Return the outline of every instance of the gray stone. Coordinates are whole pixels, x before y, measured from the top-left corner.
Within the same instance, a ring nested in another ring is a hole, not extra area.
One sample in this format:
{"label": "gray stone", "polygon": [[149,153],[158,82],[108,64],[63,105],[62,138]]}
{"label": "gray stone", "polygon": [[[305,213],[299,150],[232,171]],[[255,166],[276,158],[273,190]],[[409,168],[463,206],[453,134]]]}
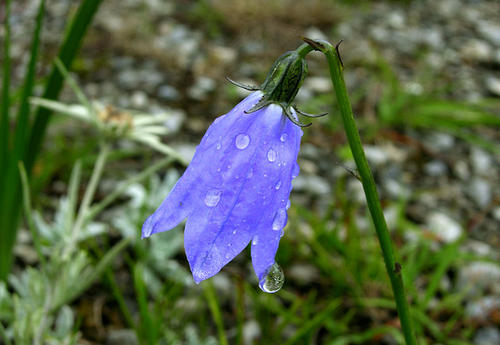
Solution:
{"label": "gray stone", "polygon": [[462,234],[463,230],[459,223],[444,213],[438,212],[432,212],[428,217],[426,222],[429,230],[431,232],[442,242],[446,243],[450,243],[455,241],[459,239]]}
{"label": "gray stone", "polygon": [[493,76],[489,76],[486,78],[486,82],[485,82],[487,90],[491,93],[497,96],[500,96],[500,79]]}
{"label": "gray stone", "polygon": [[500,344],[500,331],[496,328],[492,327],[488,327],[486,328],[482,328],[477,331],[474,337],[473,341],[475,345],[496,345]]}
{"label": "gray stone", "polygon": [[109,345],[137,345],[139,344],[135,331],[131,329],[119,329],[115,330],[110,330],[108,335],[107,337],[106,344]]}
{"label": "gray stone", "polygon": [[492,199],[492,188],[489,182],[482,178],[473,178],[469,183],[466,189],[466,191],[469,196],[479,207],[483,208],[487,207],[490,203]]}

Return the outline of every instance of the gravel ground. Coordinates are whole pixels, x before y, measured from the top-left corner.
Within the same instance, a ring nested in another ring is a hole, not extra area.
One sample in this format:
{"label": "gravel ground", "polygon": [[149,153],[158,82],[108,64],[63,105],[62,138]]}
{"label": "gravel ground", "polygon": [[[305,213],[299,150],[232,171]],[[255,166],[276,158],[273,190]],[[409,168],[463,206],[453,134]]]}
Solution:
{"label": "gravel ground", "polygon": [[[221,1],[211,1],[217,15],[194,4],[178,1],[166,4],[158,0],[110,0],[104,2],[75,65],[81,85],[89,97],[115,106],[154,112],[180,110],[170,126],[180,133],[165,140],[189,155],[209,123],[218,115],[228,110],[235,98],[244,94],[228,87],[224,75],[252,84],[259,84],[273,60],[286,49],[294,49],[300,42],[299,36],[327,39],[331,41],[344,40],[341,50],[346,70],[346,79],[353,94],[358,90],[367,90],[366,99],[357,110],[358,116],[373,117],[380,97],[380,86],[373,82],[372,68],[380,57],[386,60],[407,92],[418,95],[431,89],[452,100],[476,102],[483,99],[500,97],[500,2],[480,0],[413,1],[403,5],[396,2],[382,2],[367,6],[362,4],[349,6],[331,5],[319,1],[305,2],[284,1],[269,14],[259,13],[259,8],[238,0],[230,5]],[[421,226],[424,232],[434,238],[437,248],[468,233],[462,249],[477,254],[489,253],[498,260],[500,239],[500,156],[442,132],[406,129],[397,133],[391,132],[366,144],[366,153],[375,173],[382,197],[387,201],[408,200],[407,217]],[[321,213],[330,199],[329,188],[348,172],[339,164],[332,166],[333,142],[344,143],[343,138],[333,138],[316,123],[306,131],[318,133],[306,136],[300,156],[302,170],[294,185],[295,201],[314,205]],[[459,273],[459,282],[476,282],[476,288],[483,292],[478,299],[472,291],[467,313],[479,319],[492,310],[500,310],[500,269],[496,265],[477,262],[464,267]],[[38,1],[13,1],[12,16],[14,81],[19,83],[28,58],[29,36]],[[68,1],[48,1],[47,26],[43,34],[44,61],[50,61],[50,52],[56,52],[66,15],[75,9]],[[300,104],[332,91],[322,60],[312,57],[309,75],[297,99]],[[498,329],[486,327],[477,332],[475,344],[499,344],[500,335]],[[352,178],[347,187],[354,199],[363,202],[364,198],[358,182]],[[496,129],[482,128],[479,133],[499,144],[500,136]],[[388,208],[386,212],[389,224],[395,216],[395,210]],[[62,98],[72,102],[71,92],[67,90]],[[297,6],[289,10],[287,22],[287,6]]]}

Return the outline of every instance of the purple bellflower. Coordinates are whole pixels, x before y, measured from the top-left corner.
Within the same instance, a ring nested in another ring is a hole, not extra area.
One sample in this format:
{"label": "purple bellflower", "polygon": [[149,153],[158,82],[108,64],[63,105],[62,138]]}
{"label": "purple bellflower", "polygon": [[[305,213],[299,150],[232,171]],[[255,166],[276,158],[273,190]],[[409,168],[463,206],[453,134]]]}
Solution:
{"label": "purple bellflower", "polygon": [[[307,67],[304,58],[296,50],[286,53],[275,62],[265,82],[258,89],[230,81],[253,92],[230,111],[213,122],[202,139],[188,168],[159,207],[145,222],[142,229],[142,237],[146,238],[156,233],[170,230],[187,218],[184,236],[184,244],[187,257],[195,282],[198,283],[215,275],[250,243],[252,263],[261,288],[267,292],[275,292],[281,287],[283,280],[281,270],[275,263],[275,257],[287,220],[287,210],[290,205],[289,197],[292,187],[292,180],[300,173],[297,160],[302,132],[297,113],[307,116],[319,116],[302,113],[290,105],[304,79]],[[272,273],[274,281],[267,281]]]}

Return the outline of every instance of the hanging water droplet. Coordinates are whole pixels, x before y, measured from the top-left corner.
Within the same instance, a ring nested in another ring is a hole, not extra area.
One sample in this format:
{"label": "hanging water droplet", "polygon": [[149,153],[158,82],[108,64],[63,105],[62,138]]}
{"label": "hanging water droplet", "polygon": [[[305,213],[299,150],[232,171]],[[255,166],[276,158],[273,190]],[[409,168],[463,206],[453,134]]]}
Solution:
{"label": "hanging water droplet", "polygon": [[240,134],[236,137],[235,142],[235,144],[237,148],[241,150],[245,149],[249,145],[250,141],[250,137],[248,135],[244,134]]}
{"label": "hanging water droplet", "polygon": [[265,274],[263,278],[259,281],[259,286],[261,290],[267,293],[275,293],[281,289],[284,283],[284,274],[280,266],[276,262],[267,269]]}
{"label": "hanging water droplet", "polygon": [[283,142],[285,142],[287,139],[288,135],[285,133],[283,133],[280,137],[280,141]]}
{"label": "hanging water droplet", "polygon": [[296,178],[298,175],[300,171],[299,165],[296,163],[294,163],[292,170],[292,176],[291,174],[292,179]]}
{"label": "hanging water droplet", "polygon": [[269,149],[268,154],[267,152],[267,157],[270,162],[274,162],[275,161],[277,157],[277,153],[273,149]]}
{"label": "hanging water droplet", "polygon": [[291,204],[290,200],[287,200],[286,209],[287,210],[290,208]]}
{"label": "hanging water droplet", "polygon": [[285,209],[279,209],[276,213],[274,217],[272,225],[272,229],[276,231],[281,230],[285,226],[287,218],[287,214]]}
{"label": "hanging water droplet", "polygon": [[284,233],[284,229],[282,229],[280,235],[280,237],[283,237],[285,232]]}
{"label": "hanging water droplet", "polygon": [[212,190],[207,193],[204,200],[205,205],[209,207],[215,207],[218,203],[220,199],[221,192],[214,190]]}
{"label": "hanging water droplet", "polygon": [[254,245],[254,246],[258,244],[258,235],[257,235],[253,238],[252,245]]}
{"label": "hanging water droplet", "polygon": [[282,182],[280,181],[278,181],[275,186],[275,189],[278,190],[279,190],[282,184]]}

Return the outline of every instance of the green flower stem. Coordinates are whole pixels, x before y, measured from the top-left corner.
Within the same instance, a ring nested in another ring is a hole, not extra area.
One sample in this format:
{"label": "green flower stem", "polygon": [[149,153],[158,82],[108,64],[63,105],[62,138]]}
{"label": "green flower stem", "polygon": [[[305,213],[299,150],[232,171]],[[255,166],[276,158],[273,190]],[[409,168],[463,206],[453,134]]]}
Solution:
{"label": "green flower stem", "polygon": [[381,248],[387,272],[389,276],[395,298],[399,318],[407,345],[416,345],[417,343],[411,324],[409,306],[406,299],[401,272],[401,265],[395,261],[390,235],[387,226],[382,210],[374,180],[366,158],[355,122],[343,76],[343,68],[341,60],[335,47],[325,41],[321,41],[305,39],[305,41],[317,50],[321,51],[325,55],[327,60],[331,78],[335,91],[348,141],[356,164],[367,200],[367,204],[374,224]]}

